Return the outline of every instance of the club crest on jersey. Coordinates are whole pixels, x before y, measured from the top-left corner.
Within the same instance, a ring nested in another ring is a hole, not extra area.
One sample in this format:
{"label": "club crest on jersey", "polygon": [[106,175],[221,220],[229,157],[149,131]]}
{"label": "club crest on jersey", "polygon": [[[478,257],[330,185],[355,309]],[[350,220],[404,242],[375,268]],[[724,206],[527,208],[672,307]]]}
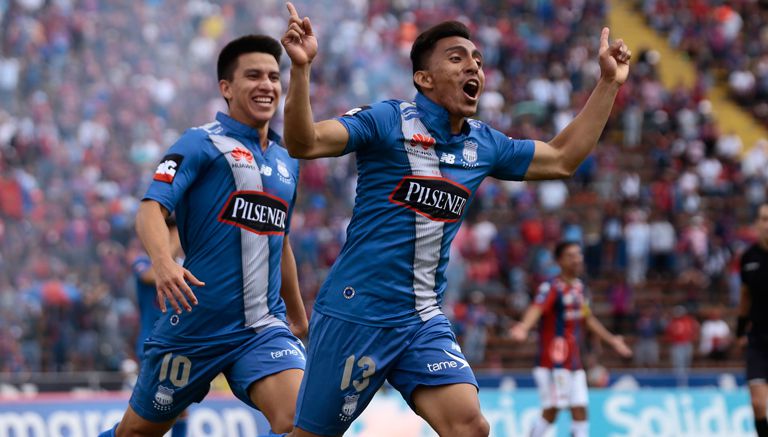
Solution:
{"label": "club crest on jersey", "polygon": [[280,180],[285,183],[290,183],[290,173],[285,163],[279,159],[277,159],[277,168],[279,176],[280,176]]}
{"label": "club crest on jersey", "polygon": [[288,205],[284,200],[260,191],[237,191],[231,195],[219,215],[219,221],[230,224],[260,235],[282,235],[285,231],[288,209]]}
{"label": "club crest on jersey", "polygon": [[345,401],[342,407],[342,413],[341,418],[343,421],[347,421],[351,419],[351,417],[355,412],[357,408],[357,404],[359,397],[358,393],[353,395],[345,396],[344,399]]}
{"label": "club crest on jersey", "polygon": [[232,150],[231,154],[234,160],[240,162],[238,161],[245,160],[248,164],[253,163],[254,158],[252,153],[248,150],[242,147],[238,146]]}
{"label": "club crest on jersey", "polygon": [[431,147],[435,145],[436,141],[435,139],[428,135],[419,133],[413,135],[410,141],[410,146],[415,147],[420,146],[422,149],[427,150]]}
{"label": "club crest on jersey", "polygon": [[471,192],[464,186],[448,179],[439,177],[409,175],[404,177],[390,195],[390,201],[413,211],[434,221],[449,222],[456,222],[461,218],[468,203]]}
{"label": "club crest on jersey", "polygon": [[464,167],[473,167],[477,165],[478,153],[477,155],[478,145],[475,141],[469,140],[465,140],[462,155],[464,162]]}
{"label": "club crest on jersey", "polygon": [[172,183],[184,157],[179,154],[169,154],[164,157],[156,169],[153,180],[171,184]]}
{"label": "club crest on jersey", "polygon": [[170,411],[172,405],[174,400],[173,398],[174,390],[170,388],[163,386],[158,386],[158,389],[154,396],[153,404],[156,409],[165,412]]}

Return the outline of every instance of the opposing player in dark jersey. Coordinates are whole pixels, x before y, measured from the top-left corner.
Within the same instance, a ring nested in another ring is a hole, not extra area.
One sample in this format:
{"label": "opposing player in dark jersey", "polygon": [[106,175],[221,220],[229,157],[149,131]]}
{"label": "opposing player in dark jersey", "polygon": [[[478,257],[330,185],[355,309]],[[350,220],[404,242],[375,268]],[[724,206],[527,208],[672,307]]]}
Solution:
{"label": "opposing player in dark jersey", "polygon": [[[220,53],[217,66],[220,92],[228,103],[229,115],[218,113],[214,122],[187,131],[169,150],[158,167],[137,215],[137,231],[151,259],[161,308],[164,312],[146,341],[141,369],[127,412],[116,428],[116,435],[162,435],[187,406],[204,398],[214,377],[223,372],[237,398],[262,412],[275,432],[291,431],[295,405],[305,362],[304,347],[294,334],[306,331],[306,316],[299,292],[295,261],[287,238],[298,178],[298,162],[289,156],[278,135],[268,127],[281,95],[279,61],[282,51],[279,42],[269,37],[250,35],[231,41]],[[171,256],[164,219],[175,210],[185,263],[180,267]],[[175,311],[166,312],[166,300]],[[286,320],[286,308],[291,323],[290,330]]]}
{"label": "opposing player in dark jersey", "polygon": [[574,242],[561,242],[555,249],[555,259],[561,271],[557,277],[541,284],[532,306],[526,311],[521,322],[513,327],[511,334],[512,339],[521,342],[526,339],[531,328],[539,322],[539,349],[536,366],[533,372],[540,396],[543,410],[541,418],[535,423],[530,437],[542,437],[548,433],[560,409],[570,408],[572,416],[572,437],[588,437],[587,406],[588,401],[586,376],[581,360],[580,348],[583,342],[585,328],[610,345],[623,357],[629,357],[632,353],[621,337],[611,334],[590,311],[583,284],[579,278],[583,273],[584,262],[581,247]]}
{"label": "opposing player in dark jersey", "polygon": [[[144,342],[150,335],[156,321],[161,317],[162,313],[157,297],[154,271],[149,257],[145,252],[135,258],[132,264],[132,268],[136,281],[136,292],[139,311],[139,333],[136,340],[136,356],[140,363],[143,355]],[[165,221],[169,231],[170,254],[178,261],[183,255],[176,224],[174,217],[168,217]],[[187,421],[187,414],[185,410],[179,416],[172,426],[171,437],[186,437]]]}
{"label": "opposing player in dark jersey", "polygon": [[755,427],[759,437],[768,437],[768,421],[765,416],[768,405],[768,321],[768,252],[768,202],[759,207],[756,223],[758,241],[754,244],[742,255],[740,263],[740,272],[742,284],[741,300],[736,335],[740,344],[747,346],[746,373],[754,416]]}
{"label": "opposing player in dark jersey", "polygon": [[310,327],[311,335],[306,372],[297,406],[295,435],[341,435],[363,410],[386,379],[402,394],[412,409],[420,415],[442,436],[486,436],[490,427],[481,414],[476,380],[440,307],[446,284],[446,269],[450,244],[481,181],[488,176],[506,180],[568,178],[595,146],[610,113],[618,88],[627,78],[630,53],[621,41],[609,45],[607,28],[603,30],[600,47],[601,80],[580,115],[550,143],[512,139],[478,120],[466,119],[475,113],[483,87],[482,55],[471,40],[467,27],[457,22],[441,23],[418,36],[411,51],[414,84],[419,92],[413,102],[391,100],[351,110],[344,117],[314,123],[309,98],[310,65],[318,50],[309,18],[301,18],[289,2],[290,22],[282,41],[293,64],[285,109],[286,144],[292,156],[312,159],[356,152],[358,174],[357,195],[344,246],[317,298]]}

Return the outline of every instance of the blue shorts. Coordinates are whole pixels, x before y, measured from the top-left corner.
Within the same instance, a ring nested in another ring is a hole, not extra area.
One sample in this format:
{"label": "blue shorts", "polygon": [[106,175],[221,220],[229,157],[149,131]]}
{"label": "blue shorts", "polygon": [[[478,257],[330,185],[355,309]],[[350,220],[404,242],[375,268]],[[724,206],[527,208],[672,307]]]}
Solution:
{"label": "blue shorts", "polygon": [[306,352],[302,343],[285,327],[274,327],[250,336],[244,342],[202,345],[179,344],[171,345],[151,339],[146,339],[140,372],[129,403],[139,416],[153,422],[162,422],[175,418],[193,402],[200,402],[208,393],[211,381],[220,373],[224,374],[234,394],[251,407],[256,408],[248,396],[248,386],[264,377],[290,369],[304,369]]}
{"label": "blue shorts", "polygon": [[398,391],[414,410],[410,395],[419,386],[435,386],[459,383],[468,383],[477,387],[477,382],[471,369],[460,349],[446,317],[442,315],[435,317],[424,323],[394,328],[371,327],[326,316],[315,311],[312,316],[306,369],[298,397],[295,424],[302,429],[320,435],[341,435],[362,412],[386,380]]}

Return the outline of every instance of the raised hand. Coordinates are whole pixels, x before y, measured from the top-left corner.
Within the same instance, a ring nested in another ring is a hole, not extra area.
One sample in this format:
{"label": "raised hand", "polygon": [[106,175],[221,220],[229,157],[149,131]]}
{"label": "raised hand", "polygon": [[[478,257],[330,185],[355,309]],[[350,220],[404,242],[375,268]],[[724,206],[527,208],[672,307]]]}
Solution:
{"label": "raised hand", "polygon": [[621,38],[609,44],[609,28],[605,27],[602,31],[600,39],[599,58],[599,62],[602,78],[622,85],[627,79],[629,70],[629,62],[631,58],[631,52]]}
{"label": "raised hand", "polygon": [[632,356],[632,351],[630,347],[626,344],[622,336],[615,336],[613,341],[612,346],[618,354],[624,358],[628,358]]}
{"label": "raised hand", "polygon": [[317,53],[318,45],[310,21],[308,17],[300,18],[296,9],[292,3],[288,2],[286,5],[290,15],[287,29],[281,40],[281,42],[293,64],[297,66],[303,66],[311,63]]}

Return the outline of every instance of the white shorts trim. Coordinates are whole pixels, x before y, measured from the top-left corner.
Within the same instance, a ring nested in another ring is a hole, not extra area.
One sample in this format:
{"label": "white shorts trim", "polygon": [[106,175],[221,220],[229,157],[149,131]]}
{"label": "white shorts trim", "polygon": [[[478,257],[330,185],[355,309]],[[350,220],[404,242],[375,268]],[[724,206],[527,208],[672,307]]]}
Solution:
{"label": "white shorts trim", "polygon": [[552,369],[541,367],[537,367],[533,369],[533,376],[537,386],[543,409],[553,408],[563,409],[573,407],[586,407],[588,404],[588,390],[585,371],[581,369],[573,371],[566,369]]}

